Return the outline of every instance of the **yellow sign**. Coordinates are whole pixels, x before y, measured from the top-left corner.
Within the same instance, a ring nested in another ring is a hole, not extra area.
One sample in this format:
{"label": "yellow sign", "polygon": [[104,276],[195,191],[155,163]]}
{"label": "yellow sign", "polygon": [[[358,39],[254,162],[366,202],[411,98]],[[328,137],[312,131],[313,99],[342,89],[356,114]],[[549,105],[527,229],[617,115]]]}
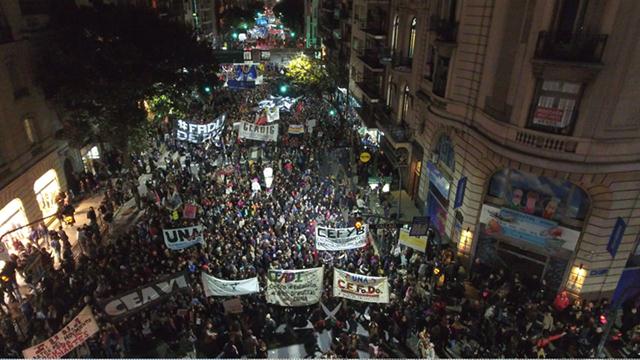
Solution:
{"label": "yellow sign", "polygon": [[400,229],[399,240],[399,244],[409,247],[413,249],[424,253],[426,251],[427,243],[427,236],[409,236],[409,230],[405,229]]}
{"label": "yellow sign", "polygon": [[362,152],[359,157],[361,162],[363,163],[367,163],[371,159],[371,155],[367,152]]}

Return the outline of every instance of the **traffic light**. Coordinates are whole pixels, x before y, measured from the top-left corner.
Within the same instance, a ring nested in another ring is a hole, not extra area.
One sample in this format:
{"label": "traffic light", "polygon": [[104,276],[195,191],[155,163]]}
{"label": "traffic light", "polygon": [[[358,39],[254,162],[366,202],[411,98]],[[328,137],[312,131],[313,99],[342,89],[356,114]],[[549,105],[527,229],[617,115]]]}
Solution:
{"label": "traffic light", "polygon": [[335,109],[330,109],[329,114],[331,116],[335,116],[336,114],[336,113]]}
{"label": "traffic light", "polygon": [[242,28],[246,30],[248,27],[249,26],[245,23],[243,23],[242,26]]}
{"label": "traffic light", "polygon": [[290,34],[292,38],[295,38],[296,34],[295,32],[291,32],[291,34]]}
{"label": "traffic light", "polygon": [[232,34],[232,38],[235,39],[239,38],[238,37],[238,33],[234,32]]}
{"label": "traffic light", "polygon": [[282,94],[286,94],[288,90],[288,86],[283,84],[279,88],[280,93]]}
{"label": "traffic light", "polygon": [[208,94],[212,93],[211,92],[211,88],[209,86],[205,86],[204,89],[204,91]]}

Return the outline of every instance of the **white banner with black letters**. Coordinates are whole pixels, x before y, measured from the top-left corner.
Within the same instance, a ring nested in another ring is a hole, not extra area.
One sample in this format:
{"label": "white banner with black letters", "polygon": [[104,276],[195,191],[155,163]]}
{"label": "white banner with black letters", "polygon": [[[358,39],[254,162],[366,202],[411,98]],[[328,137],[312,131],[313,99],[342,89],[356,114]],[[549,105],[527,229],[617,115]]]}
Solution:
{"label": "white banner with black letters", "polygon": [[367,243],[367,225],[364,225],[362,228],[358,229],[354,227],[346,228],[331,228],[319,226],[316,229],[316,246],[317,250],[332,251],[338,251],[359,248],[365,246]]}
{"label": "white banner with black letters", "polygon": [[176,133],[176,139],[183,141],[187,141],[193,143],[202,143],[210,139],[218,139],[225,122],[226,114],[222,114],[210,123],[204,124],[193,123],[182,120],[177,120]]}
{"label": "white banner with black letters", "polygon": [[259,285],[257,277],[241,280],[222,280],[203,272],[201,275],[202,282],[205,294],[207,297],[212,296],[234,296],[251,294],[259,292]]}
{"label": "white banner with black letters", "polygon": [[333,281],[333,297],[341,297],[353,300],[374,303],[389,303],[389,289],[387,277],[374,277],[355,274],[334,268]]}
{"label": "white banner with black letters", "polygon": [[315,304],[319,302],[322,294],[323,286],[323,267],[318,268],[295,270],[269,270],[267,280],[267,286],[266,299],[268,303],[284,306],[305,306]]}
{"label": "white banner with black letters", "polygon": [[254,140],[261,141],[277,141],[278,135],[278,124],[262,125],[258,125],[242,121],[239,128],[239,138],[244,139]]}
{"label": "white banner with black letters", "polygon": [[197,244],[204,244],[203,226],[193,226],[189,227],[170,229],[163,229],[163,235],[166,246],[172,250],[181,250]]}

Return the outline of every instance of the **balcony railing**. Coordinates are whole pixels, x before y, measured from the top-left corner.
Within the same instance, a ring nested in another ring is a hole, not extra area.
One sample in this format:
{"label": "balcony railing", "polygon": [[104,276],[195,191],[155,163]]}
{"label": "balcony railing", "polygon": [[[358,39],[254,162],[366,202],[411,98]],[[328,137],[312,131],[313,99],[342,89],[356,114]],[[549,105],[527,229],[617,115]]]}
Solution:
{"label": "balcony railing", "polygon": [[373,100],[379,100],[380,98],[380,90],[378,85],[370,81],[362,80],[364,81],[357,81],[356,83],[359,88],[364,92],[366,96]]}
{"label": "balcony railing", "polygon": [[385,25],[384,24],[376,23],[372,23],[371,21],[367,21],[367,22],[361,24],[361,31],[362,31],[366,34],[375,37],[386,37],[387,29]]}
{"label": "balcony railing", "polygon": [[393,55],[392,63],[394,68],[401,68],[408,69],[410,70],[412,66],[412,58],[395,55],[394,57]]}
{"label": "balcony railing", "polygon": [[377,70],[383,70],[384,67],[380,60],[382,55],[380,51],[373,49],[366,49],[359,57],[362,61],[372,69]]}
{"label": "balcony railing", "polygon": [[377,118],[378,124],[382,129],[385,134],[385,136],[389,136],[395,143],[409,142],[411,138],[411,130],[403,123],[397,124],[393,119],[391,113],[392,109],[385,107],[380,109],[377,114],[378,116]]}
{"label": "balcony railing", "polygon": [[430,23],[429,27],[430,31],[435,32],[437,36],[437,40],[442,42],[455,43],[457,35],[458,25],[457,23],[448,19],[444,19],[437,15],[433,15],[430,19]]}
{"label": "balcony railing", "polygon": [[543,31],[539,34],[536,46],[535,57],[539,59],[543,59],[573,62],[596,63],[601,63],[608,36],[606,34],[570,33],[554,33]]}

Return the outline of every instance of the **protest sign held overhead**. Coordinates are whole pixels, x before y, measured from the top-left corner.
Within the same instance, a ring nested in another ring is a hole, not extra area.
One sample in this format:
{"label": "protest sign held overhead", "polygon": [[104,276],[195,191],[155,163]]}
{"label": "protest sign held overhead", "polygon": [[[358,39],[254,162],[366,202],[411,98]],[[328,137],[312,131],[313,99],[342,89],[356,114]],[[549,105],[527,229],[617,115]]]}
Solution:
{"label": "protest sign held overhead", "polygon": [[367,225],[365,225],[359,229],[355,227],[347,228],[331,228],[319,226],[316,229],[316,247],[318,250],[331,251],[336,251],[345,250],[363,247],[367,244]]}
{"label": "protest sign held overhead", "polygon": [[165,245],[172,250],[181,250],[197,244],[204,244],[203,227],[201,226],[192,226],[188,227],[171,229],[163,229],[163,234]]}
{"label": "protest sign held overhead", "polygon": [[333,283],[333,296],[345,298],[364,302],[377,303],[389,303],[389,291],[387,277],[374,277],[355,274],[334,268]]}
{"label": "protest sign held overhead", "polygon": [[210,123],[204,124],[193,123],[182,120],[178,120],[176,126],[175,135],[178,140],[194,143],[202,143],[208,140],[218,138],[223,128],[226,117],[226,114],[223,114]]}
{"label": "protest sign held overhead", "polygon": [[226,280],[218,279],[210,275],[203,272],[201,275],[202,282],[205,294],[207,297],[212,296],[234,296],[245,295],[259,292],[259,285],[258,278],[256,277],[243,280]]}
{"label": "protest sign held overhead", "polygon": [[239,128],[239,138],[244,139],[254,140],[261,141],[277,141],[278,137],[278,124],[264,125],[257,125],[242,121]]}
{"label": "protest sign held overhead", "polygon": [[78,315],[69,322],[66,326],[53,336],[39,344],[23,350],[23,356],[28,359],[35,358],[50,358],[48,359],[60,358],[64,356],[86,341],[86,340],[99,331],[98,325],[93,316],[90,306],[86,305]]}
{"label": "protest sign held overhead", "polygon": [[186,272],[181,272],[169,276],[162,279],[117,296],[102,302],[103,309],[104,313],[115,320],[128,316],[149,306],[166,299],[177,291],[186,290],[190,288],[188,282]]}
{"label": "protest sign held overhead", "polygon": [[319,302],[321,297],[323,286],[323,267],[299,270],[269,270],[267,281],[267,289],[266,298],[268,303],[285,306],[303,306],[315,304]]}

